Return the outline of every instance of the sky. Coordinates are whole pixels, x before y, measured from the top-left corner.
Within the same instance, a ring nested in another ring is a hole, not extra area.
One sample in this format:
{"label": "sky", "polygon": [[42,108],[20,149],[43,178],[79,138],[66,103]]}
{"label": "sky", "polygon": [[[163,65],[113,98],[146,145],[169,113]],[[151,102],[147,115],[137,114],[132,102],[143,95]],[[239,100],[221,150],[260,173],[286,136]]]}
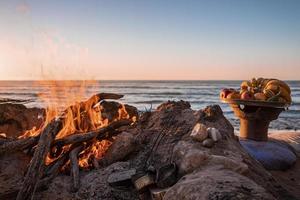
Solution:
{"label": "sky", "polygon": [[72,79],[124,80],[240,80],[255,77],[270,77],[288,80],[300,80],[300,0],[209,0],[205,1],[175,0],[80,0],[61,0],[57,1],[49,0],[0,0],[0,80]]}

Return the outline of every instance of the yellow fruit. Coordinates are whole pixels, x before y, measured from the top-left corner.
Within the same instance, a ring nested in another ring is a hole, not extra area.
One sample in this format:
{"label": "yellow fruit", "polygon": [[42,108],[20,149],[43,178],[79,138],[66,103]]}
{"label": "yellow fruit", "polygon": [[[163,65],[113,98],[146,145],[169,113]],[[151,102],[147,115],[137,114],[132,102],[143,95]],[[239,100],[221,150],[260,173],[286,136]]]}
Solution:
{"label": "yellow fruit", "polygon": [[255,100],[259,100],[264,101],[267,99],[266,95],[263,93],[258,93],[254,94],[254,96]]}
{"label": "yellow fruit", "polygon": [[288,93],[288,94],[292,94],[291,93],[290,87],[284,82],[279,80],[273,80],[269,81],[265,87],[266,88],[270,85],[277,85],[284,88]]}
{"label": "yellow fruit", "polygon": [[280,86],[280,96],[285,99],[288,103],[292,103],[290,102],[292,101],[290,93],[286,90],[287,89]]}
{"label": "yellow fruit", "polygon": [[268,85],[264,88],[267,90],[267,89],[271,90],[276,94],[280,91],[280,87],[276,84],[266,84]]}
{"label": "yellow fruit", "polygon": [[248,89],[241,89],[240,91],[240,95],[241,94],[248,91]]}
{"label": "yellow fruit", "polygon": [[263,93],[266,97],[268,99],[274,96],[275,96],[275,94],[272,90],[266,89],[265,90],[264,88]]}
{"label": "yellow fruit", "polygon": [[251,87],[257,87],[258,86],[257,81],[255,78],[252,78],[251,83]]}
{"label": "yellow fruit", "polygon": [[278,102],[285,103],[287,103],[287,100],[282,97],[279,97],[278,100]]}
{"label": "yellow fruit", "polygon": [[270,80],[271,79],[264,79],[261,83],[261,87],[264,88]]}
{"label": "yellow fruit", "polygon": [[248,88],[249,87],[251,87],[251,83],[248,81],[244,81],[240,84],[242,85],[240,86],[242,90],[244,90]]}

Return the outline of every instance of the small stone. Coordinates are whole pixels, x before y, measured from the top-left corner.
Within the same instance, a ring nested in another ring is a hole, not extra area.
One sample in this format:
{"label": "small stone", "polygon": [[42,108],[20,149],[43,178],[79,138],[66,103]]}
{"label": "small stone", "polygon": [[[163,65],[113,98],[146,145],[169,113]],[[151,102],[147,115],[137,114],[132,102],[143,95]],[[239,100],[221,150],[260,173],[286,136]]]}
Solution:
{"label": "small stone", "polygon": [[201,142],[207,138],[208,136],[207,127],[205,125],[198,123],[194,126],[194,127],[190,136],[194,139],[200,142]]}
{"label": "small stone", "polygon": [[210,128],[207,128],[208,136],[215,142],[216,142],[222,139],[222,136],[218,129],[212,127],[208,127]]}
{"label": "small stone", "polygon": [[203,146],[209,148],[210,148],[214,145],[214,141],[210,138],[206,138],[208,139],[205,139],[202,143]]}

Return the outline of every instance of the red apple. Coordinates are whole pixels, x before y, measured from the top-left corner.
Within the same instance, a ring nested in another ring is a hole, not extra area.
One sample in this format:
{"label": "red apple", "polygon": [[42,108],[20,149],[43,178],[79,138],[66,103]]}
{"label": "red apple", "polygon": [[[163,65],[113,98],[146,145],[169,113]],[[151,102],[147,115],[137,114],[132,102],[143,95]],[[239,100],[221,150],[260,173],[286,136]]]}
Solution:
{"label": "red apple", "polygon": [[220,93],[220,98],[227,98],[227,97],[230,93],[235,92],[235,90],[231,88],[227,89],[229,88],[224,88],[226,89],[222,89],[222,91]]}
{"label": "red apple", "polygon": [[241,99],[245,100],[249,100],[253,99],[253,94],[248,91],[244,91],[241,95]]}

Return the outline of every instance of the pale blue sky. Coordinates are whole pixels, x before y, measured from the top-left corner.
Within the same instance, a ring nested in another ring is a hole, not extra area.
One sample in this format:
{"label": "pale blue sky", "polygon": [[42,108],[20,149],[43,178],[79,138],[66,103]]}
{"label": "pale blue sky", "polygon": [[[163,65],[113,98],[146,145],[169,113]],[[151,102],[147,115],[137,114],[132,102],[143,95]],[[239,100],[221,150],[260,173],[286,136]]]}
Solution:
{"label": "pale blue sky", "polygon": [[129,1],[123,0],[116,1],[110,0],[105,1],[95,0],[80,1],[76,0],[44,1],[30,0],[16,1],[2,0],[0,6],[0,79],[175,79],[248,79],[255,76],[275,77],[285,79],[300,79],[300,57],[300,1],[294,0],[212,0],[208,1],[168,0]]}

